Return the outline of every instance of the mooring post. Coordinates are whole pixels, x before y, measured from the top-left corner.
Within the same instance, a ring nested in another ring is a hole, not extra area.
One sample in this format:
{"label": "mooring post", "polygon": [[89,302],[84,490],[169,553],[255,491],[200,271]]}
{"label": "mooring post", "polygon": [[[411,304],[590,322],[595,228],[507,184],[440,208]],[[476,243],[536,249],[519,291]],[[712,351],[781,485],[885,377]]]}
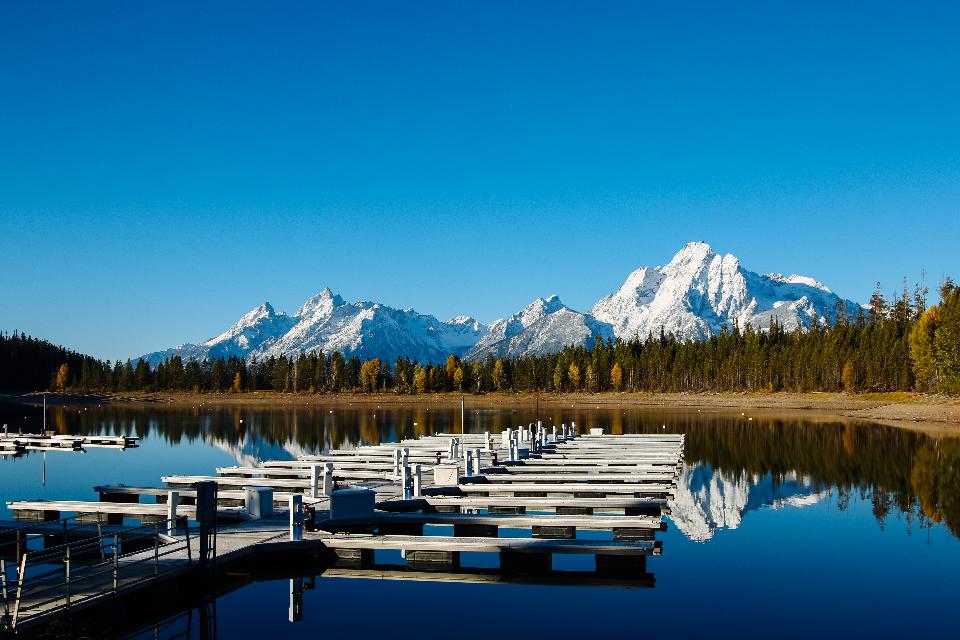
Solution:
{"label": "mooring post", "polygon": [[291,541],[302,541],[304,519],[303,504],[303,498],[302,494],[291,494],[289,497],[289,529]]}
{"label": "mooring post", "polygon": [[332,494],[334,490],[334,464],[329,462],[323,464],[322,480],[323,494],[324,495],[328,496]]}
{"label": "mooring post", "polygon": [[485,451],[492,451],[493,449],[491,435],[489,431],[485,431],[484,433]]}
{"label": "mooring post", "polygon": [[179,502],[179,491],[168,491],[167,498],[167,534],[173,536],[176,532],[176,527],[177,509]]}
{"label": "mooring post", "polygon": [[480,475],[481,463],[481,449],[477,448],[473,450],[473,456],[472,463],[473,461],[472,475]]}
{"label": "mooring post", "polygon": [[556,425],[552,425],[552,442],[555,443],[557,442],[557,429]]}
{"label": "mooring post", "polygon": [[199,524],[199,547],[198,562],[200,566],[205,566],[216,554],[215,542],[216,538],[217,494],[217,484],[212,481],[200,481],[195,484],[196,492],[196,506],[197,520]]}
{"label": "mooring post", "polygon": [[409,466],[410,448],[402,448],[401,451],[401,459],[400,461],[401,467],[405,467]]}
{"label": "mooring post", "polygon": [[448,441],[447,450],[447,461],[451,463],[454,459],[454,439],[450,438]]}
{"label": "mooring post", "polygon": [[502,448],[509,448],[512,437],[512,430],[509,428],[502,432]]}
{"label": "mooring post", "polygon": [[67,544],[65,552],[65,597],[66,605],[69,607],[71,603],[70,583],[71,573],[71,548],[69,544]]}
{"label": "mooring post", "polygon": [[465,457],[464,461],[465,465],[465,475],[469,477],[472,475],[472,469],[473,451],[468,448],[465,452]]}
{"label": "mooring post", "polygon": [[420,464],[413,464],[413,497],[422,497],[422,473]]}
{"label": "mooring post", "polygon": [[575,439],[577,436],[577,429],[576,422],[571,421],[571,425],[572,435]]}
{"label": "mooring post", "polygon": [[405,501],[411,498],[411,470],[409,466],[403,466],[401,474],[401,482],[402,496]]}
{"label": "mooring post", "polygon": [[562,426],[561,437],[564,442],[567,440],[567,427],[565,423]]}
{"label": "mooring post", "polygon": [[317,464],[310,465],[310,498],[319,498],[320,484],[319,486],[320,480],[321,466]]}
{"label": "mooring post", "polygon": [[399,475],[401,466],[401,453],[399,449],[394,449],[392,453],[393,453],[393,475]]}

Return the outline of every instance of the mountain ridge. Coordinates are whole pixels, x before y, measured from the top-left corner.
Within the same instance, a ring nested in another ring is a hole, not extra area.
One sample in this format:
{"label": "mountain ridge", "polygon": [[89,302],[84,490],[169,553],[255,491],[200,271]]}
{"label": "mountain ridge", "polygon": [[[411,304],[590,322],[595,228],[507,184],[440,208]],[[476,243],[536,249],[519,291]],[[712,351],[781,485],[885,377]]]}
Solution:
{"label": "mountain ridge", "polygon": [[275,310],[269,302],[259,304],[223,333],[200,343],[188,343],[140,356],[153,365],[174,355],[198,359],[235,356],[243,358],[285,356],[320,350],[368,359],[376,357],[391,363],[400,355],[424,362],[442,362],[450,353],[469,360],[505,356],[512,357],[553,352],[569,345],[592,346],[594,339],[641,339],[664,332],[685,340],[702,340],[734,326],[768,329],[774,321],[789,330],[832,324],[843,308],[852,316],[861,306],[840,297],[819,281],[805,275],[760,274],[744,269],[734,254],[720,255],[706,242],[689,242],[664,266],[640,267],[629,274],[619,289],[599,299],[587,313],[565,306],[556,294],[538,298],[513,315],[485,324],[466,314],[441,322],[435,316],[368,301],[347,302],[328,287],[307,299],[292,316]]}

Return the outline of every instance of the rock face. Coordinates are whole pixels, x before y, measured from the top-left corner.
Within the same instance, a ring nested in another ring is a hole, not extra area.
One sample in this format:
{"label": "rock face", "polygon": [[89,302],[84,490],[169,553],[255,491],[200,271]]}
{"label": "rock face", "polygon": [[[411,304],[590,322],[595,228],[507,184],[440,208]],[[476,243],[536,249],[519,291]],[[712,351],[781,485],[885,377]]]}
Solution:
{"label": "rock face", "polygon": [[742,328],[768,329],[774,320],[789,331],[798,327],[808,329],[814,321],[824,326],[835,322],[839,305],[854,315],[859,308],[856,303],[842,299],[816,280],[798,274],[787,277],[776,273],[761,275],[744,269],[733,254],[719,255],[707,243],[695,242],[686,245],[665,267],[643,267],[631,273],[620,289],[598,301],[591,312],[595,319],[611,324],[617,337],[626,340],[659,335],[660,331],[685,339],[704,339],[736,324]]}
{"label": "rock face", "polygon": [[401,355],[424,362],[441,362],[450,354],[476,359],[555,352],[568,345],[592,346],[595,337],[629,339],[672,333],[682,339],[705,339],[735,325],[767,330],[774,321],[788,330],[835,322],[839,308],[854,316],[860,308],[856,303],[842,299],[818,281],[802,275],[759,274],[744,269],[733,254],[720,255],[702,241],[685,245],[665,267],[641,267],[630,274],[619,290],[599,300],[588,314],[568,308],[555,295],[535,300],[518,313],[486,325],[469,316],[460,316],[445,322],[409,309],[401,310],[371,301],[348,303],[327,288],[306,301],[295,314],[288,316],[265,303],[250,311],[225,332],[202,343],[186,344],[141,356],[153,365],[174,355],[197,359],[235,356],[260,358],[321,350],[364,359],[378,357],[389,363]]}

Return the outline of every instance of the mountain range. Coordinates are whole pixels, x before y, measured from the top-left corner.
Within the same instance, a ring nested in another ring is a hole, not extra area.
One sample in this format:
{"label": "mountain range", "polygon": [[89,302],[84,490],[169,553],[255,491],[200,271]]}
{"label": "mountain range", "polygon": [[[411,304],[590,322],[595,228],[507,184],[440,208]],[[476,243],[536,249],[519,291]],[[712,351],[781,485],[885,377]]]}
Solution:
{"label": "mountain range", "polygon": [[220,335],[199,343],[189,343],[140,356],[153,365],[174,355],[198,359],[235,356],[263,358],[322,350],[367,359],[377,357],[391,363],[400,355],[424,362],[441,362],[452,353],[470,360],[494,356],[516,356],[554,352],[568,345],[592,346],[595,336],[627,340],[665,333],[687,340],[701,340],[736,326],[768,329],[774,321],[786,329],[808,329],[815,322],[825,326],[835,322],[839,308],[854,316],[860,308],[855,302],[841,298],[817,280],[802,275],[760,274],[744,269],[733,254],[719,255],[704,241],[686,244],[666,266],[642,267],[630,274],[618,290],[600,299],[588,313],[566,307],[556,295],[536,299],[518,313],[486,325],[465,314],[446,321],[408,309],[398,309],[375,302],[359,301],[350,304],[327,288],[307,300],[292,316],[275,310],[267,301],[256,307]]}

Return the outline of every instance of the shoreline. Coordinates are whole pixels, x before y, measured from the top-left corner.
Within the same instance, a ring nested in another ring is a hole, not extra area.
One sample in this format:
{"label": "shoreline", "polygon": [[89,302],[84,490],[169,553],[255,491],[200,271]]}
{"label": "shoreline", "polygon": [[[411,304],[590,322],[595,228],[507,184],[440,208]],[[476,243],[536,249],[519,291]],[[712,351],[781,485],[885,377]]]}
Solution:
{"label": "shoreline", "polygon": [[[538,402],[545,407],[561,405],[640,407],[654,409],[704,409],[720,412],[749,409],[766,413],[803,412],[811,416],[854,419],[943,435],[960,435],[960,398],[903,392],[875,394],[811,393],[649,393],[612,393],[535,394],[527,393],[464,395],[467,407],[531,406]],[[236,394],[179,392],[86,394],[56,393],[0,394],[0,401],[32,405],[40,404],[45,394],[49,406],[97,403],[137,406],[191,407],[200,403],[217,406],[266,405],[294,407],[322,405],[400,405],[413,403],[443,406],[459,405],[460,393],[401,395],[389,393],[340,393],[300,394],[265,391]]]}

